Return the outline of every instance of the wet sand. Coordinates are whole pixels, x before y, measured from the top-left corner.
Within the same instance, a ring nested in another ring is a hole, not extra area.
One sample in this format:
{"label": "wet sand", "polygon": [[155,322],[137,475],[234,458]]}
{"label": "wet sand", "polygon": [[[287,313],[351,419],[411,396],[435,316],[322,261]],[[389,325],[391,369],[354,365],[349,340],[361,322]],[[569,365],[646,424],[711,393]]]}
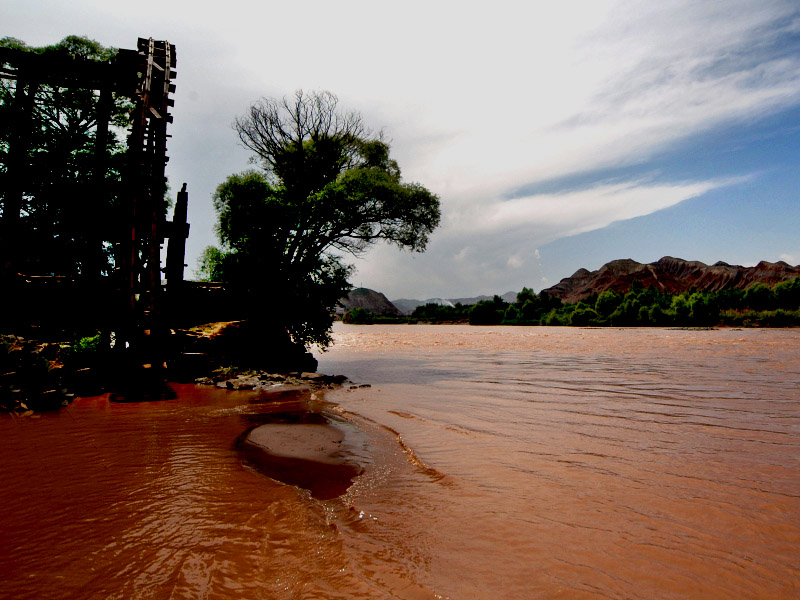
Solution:
{"label": "wet sand", "polygon": [[352,432],[352,425],[347,429],[342,421],[338,424],[332,417],[316,412],[301,411],[293,413],[276,413],[264,419],[269,422],[258,426],[245,434],[238,445],[248,464],[272,479],[309,490],[314,497],[323,500],[335,498],[345,493],[357,476],[363,472],[363,468],[357,463],[354,454],[348,450],[356,442],[348,437],[348,429]]}

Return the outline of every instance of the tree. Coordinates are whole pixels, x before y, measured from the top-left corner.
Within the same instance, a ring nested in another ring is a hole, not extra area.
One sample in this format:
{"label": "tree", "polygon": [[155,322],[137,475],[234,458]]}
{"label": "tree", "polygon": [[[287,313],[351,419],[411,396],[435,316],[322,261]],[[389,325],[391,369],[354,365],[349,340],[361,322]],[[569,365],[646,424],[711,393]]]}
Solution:
{"label": "tree", "polygon": [[743,299],[745,306],[753,310],[760,311],[769,310],[773,307],[775,296],[772,288],[761,282],[756,282],[746,288]]}
{"label": "tree", "polygon": [[674,316],[677,325],[683,326],[689,324],[691,309],[685,294],[680,294],[673,296],[670,307],[670,311]]}
{"label": "tree", "polygon": [[716,296],[713,292],[696,292],[689,297],[688,302],[690,309],[690,316],[695,325],[711,326],[716,325],[719,321],[720,311]]}
{"label": "tree", "polygon": [[793,310],[800,308],[800,278],[796,278],[791,280],[780,282],[774,286],[773,291],[776,304],[778,308]]}
{"label": "tree", "polygon": [[501,323],[506,313],[508,306],[506,302],[499,296],[495,295],[491,301],[487,300],[481,300],[473,306],[469,314],[469,323],[472,325],[497,325]]}
{"label": "tree", "polygon": [[[97,228],[97,223],[115,223],[119,221],[115,189],[121,178],[125,147],[119,131],[129,125],[131,101],[123,97],[113,97],[109,110],[111,125],[105,142],[103,168],[98,170],[96,159],[100,92],[91,89],[40,84],[33,91],[33,108],[25,134],[27,141],[24,161],[31,176],[26,177],[17,239],[25,241],[25,247],[17,250],[19,269],[29,274],[97,275],[111,267],[111,246],[104,241]],[[0,47],[37,54],[103,62],[111,60],[118,52],[85,37],[69,36],[53,46],[30,47],[20,40],[7,37],[0,40]],[[15,99],[19,82],[13,79],[0,79],[0,202],[5,207],[6,182],[11,148],[21,116]]]}
{"label": "tree", "polygon": [[594,325],[598,319],[598,314],[594,309],[587,307],[580,307],[573,312],[569,317],[569,324],[573,326],[585,326]]}
{"label": "tree", "polygon": [[612,290],[604,290],[598,297],[595,304],[595,310],[602,318],[608,318],[619,306],[623,302],[623,297]]}
{"label": "tree", "polygon": [[338,111],[338,99],[331,92],[296,92],[292,99],[262,99],[233,125],[244,145],[255,153],[254,160],[261,168],[231,176],[218,187],[213,199],[218,216],[217,233],[221,248],[206,251],[201,268],[207,278],[228,281],[240,298],[247,303],[251,322],[264,326],[268,322],[288,332],[295,344],[328,346],[334,306],[351,286],[347,281],[352,269],[344,257],[358,257],[377,241],[385,241],[411,251],[422,252],[440,219],[439,198],[418,183],[403,182],[398,164],[389,157],[389,144],[366,128],[359,113]]}
{"label": "tree", "polygon": [[358,307],[344,313],[343,320],[344,323],[360,325],[371,324],[375,321],[373,315],[368,309]]}

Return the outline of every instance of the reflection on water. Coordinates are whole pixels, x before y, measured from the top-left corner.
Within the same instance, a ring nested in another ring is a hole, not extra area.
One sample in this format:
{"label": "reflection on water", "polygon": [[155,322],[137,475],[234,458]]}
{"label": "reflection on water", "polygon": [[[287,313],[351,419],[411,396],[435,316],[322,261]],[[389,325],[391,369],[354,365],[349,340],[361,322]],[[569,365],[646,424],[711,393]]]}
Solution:
{"label": "reflection on water", "polygon": [[[323,399],[285,395],[273,401],[247,393],[176,385],[177,399],[154,403],[111,404],[106,397],[80,399],[64,410],[35,419],[0,418],[0,552],[2,598],[710,598],[800,598],[800,479],[797,475],[800,455],[800,330],[701,331],[397,326],[336,326],[336,347],[320,356],[320,371],[342,373],[372,388],[338,391]],[[349,436],[346,446],[360,473],[342,496],[320,499],[301,487],[281,484],[257,471],[236,441],[258,424],[289,419],[311,407]]]}

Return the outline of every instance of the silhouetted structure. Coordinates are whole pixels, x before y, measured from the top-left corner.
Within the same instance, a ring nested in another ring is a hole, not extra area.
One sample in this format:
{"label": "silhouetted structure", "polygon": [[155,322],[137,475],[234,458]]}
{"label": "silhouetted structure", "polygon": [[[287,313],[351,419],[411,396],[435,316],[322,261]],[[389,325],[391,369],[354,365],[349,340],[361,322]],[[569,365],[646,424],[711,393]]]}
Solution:
{"label": "silhouetted structure", "polygon": [[[118,347],[127,348],[145,362],[161,365],[166,332],[166,300],[162,289],[161,247],[166,237],[170,239],[166,270],[169,287],[179,289],[183,278],[185,239],[189,233],[186,221],[188,198],[185,183],[179,195],[173,223],[166,221],[163,212],[166,183],[165,177],[167,126],[173,121],[168,109],[175,104],[170,96],[175,90],[175,47],[167,42],[140,38],[136,50],[121,49],[112,61],[101,62],[55,53],[40,54],[0,47],[0,77],[15,80],[13,128],[9,142],[3,209],[0,224],[0,266],[4,295],[25,298],[32,287],[39,293],[49,286],[41,276],[33,287],[30,278],[17,272],[15,256],[18,251],[20,212],[27,182],[36,176],[29,167],[28,158],[33,114],[37,90],[41,85],[98,90],[99,98],[92,177],[97,182],[94,193],[106,194],[103,182],[108,168],[106,148],[114,94],[131,98],[135,102],[123,176],[125,217],[121,235],[111,230],[120,230],[120,223],[91,224],[92,215],[86,214],[87,221],[97,229],[97,242],[110,241],[114,244],[115,272],[111,286],[100,280],[100,269],[89,268],[79,282],[70,281],[71,290],[86,294],[100,290],[113,295],[105,303],[112,307],[110,319]],[[54,278],[54,286],[64,287],[64,282]],[[3,320],[7,322],[11,316],[4,313]]]}

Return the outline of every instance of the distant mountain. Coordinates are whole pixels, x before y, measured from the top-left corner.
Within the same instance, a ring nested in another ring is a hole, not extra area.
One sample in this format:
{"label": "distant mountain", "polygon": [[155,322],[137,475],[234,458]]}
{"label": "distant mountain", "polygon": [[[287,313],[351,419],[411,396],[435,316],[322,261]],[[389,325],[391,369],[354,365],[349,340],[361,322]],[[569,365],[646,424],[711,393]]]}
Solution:
{"label": "distant mountain", "polygon": [[385,316],[401,316],[402,314],[394,304],[388,300],[384,294],[375,291],[367,288],[355,288],[349,292],[347,296],[339,301],[342,307],[337,307],[337,313],[342,314],[347,311],[356,308],[364,308],[376,315]]}
{"label": "distant mountain", "polygon": [[426,300],[406,299],[399,299],[390,301],[400,310],[400,312],[405,315],[409,315],[418,307],[429,303],[433,303],[443,305],[452,305],[453,303],[448,300],[440,298],[431,298]]}
{"label": "distant mountain", "polygon": [[[447,305],[452,306],[458,303],[465,305],[473,305],[484,300],[491,300],[493,296],[482,295],[477,297],[457,298],[446,299],[442,298],[430,298],[425,300],[407,299],[399,299],[390,301],[404,314],[409,315],[419,306],[432,303],[442,305]],[[509,291],[500,296],[507,302],[514,302],[517,296],[517,292]]]}
{"label": "distant mountain", "polygon": [[754,267],[746,267],[719,262],[710,266],[698,261],[691,261],[666,256],[655,263],[643,264],[630,259],[613,260],[594,272],[579,268],[572,276],[562,279],[559,283],[543,291],[572,304],[592,294],[610,290],[623,293],[629,291],[632,281],[639,280],[645,288],[654,287],[671,294],[683,293],[693,287],[699,290],[716,291],[733,288],[743,289],[756,282],[760,282],[771,285],[800,276],[800,266],[792,266],[782,261],[775,263],[763,261]]}

